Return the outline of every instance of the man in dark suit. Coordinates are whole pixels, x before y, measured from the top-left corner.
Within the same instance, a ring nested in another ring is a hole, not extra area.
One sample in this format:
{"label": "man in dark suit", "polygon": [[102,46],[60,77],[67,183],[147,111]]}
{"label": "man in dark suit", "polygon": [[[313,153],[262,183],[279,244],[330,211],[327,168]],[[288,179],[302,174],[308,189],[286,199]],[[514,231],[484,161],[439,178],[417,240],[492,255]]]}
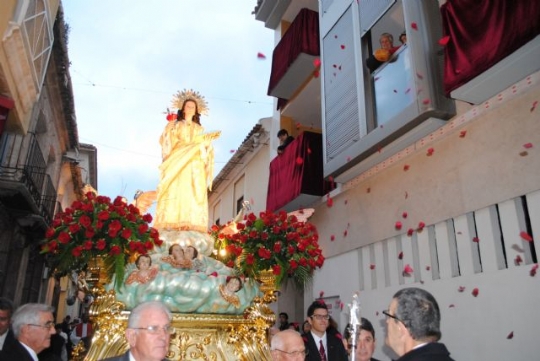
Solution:
{"label": "man in dark suit", "polygon": [[357,337],[355,345],[355,350],[351,350],[355,353],[355,359],[358,361],[380,361],[372,357],[375,350],[375,331],[370,321],[362,317],[361,319],[361,323],[359,326],[359,332],[357,332]]}
{"label": "man in dark suit", "polygon": [[309,322],[311,326],[311,331],[304,336],[304,340],[308,354],[305,361],[348,361],[348,355],[343,343],[343,339],[340,333],[333,328],[329,328],[329,321],[330,317],[328,311],[327,305],[321,300],[313,302],[309,307],[307,314]]}
{"label": "man in dark suit", "polygon": [[13,334],[10,328],[12,313],[13,315],[13,303],[8,299],[0,296],[0,352],[2,348],[7,339],[8,345],[14,338]]}
{"label": "man in dark suit", "polygon": [[130,347],[128,351],[122,355],[102,360],[105,361],[131,361],[130,356],[136,361],[160,361],[164,360],[168,352],[170,340],[172,315],[168,308],[162,303],[157,301],[143,303],[139,305],[132,310],[128,320],[128,324],[125,335]]}
{"label": "man in dark suit", "polygon": [[0,360],[33,361],[37,359],[37,354],[50,346],[50,337],[56,332],[54,326],[53,308],[47,304],[29,303],[18,308],[13,315],[12,320],[12,327],[14,338],[13,340],[6,340],[0,353]]}
{"label": "man in dark suit", "polygon": [[453,361],[448,350],[444,344],[438,342],[441,337],[440,326],[440,309],[434,297],[428,292],[422,289],[412,287],[400,290],[394,296],[390,304],[388,311],[382,311],[386,316],[387,333],[386,338],[386,343],[399,357],[398,361]]}

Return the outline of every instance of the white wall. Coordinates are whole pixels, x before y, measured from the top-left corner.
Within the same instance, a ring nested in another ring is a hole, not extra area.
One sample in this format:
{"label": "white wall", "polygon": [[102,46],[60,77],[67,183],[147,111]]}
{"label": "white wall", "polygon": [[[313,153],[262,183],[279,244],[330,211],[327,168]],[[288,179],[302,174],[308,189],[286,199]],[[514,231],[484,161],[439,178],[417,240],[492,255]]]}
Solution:
{"label": "white wall", "polygon": [[[381,311],[387,309],[393,294],[399,289],[412,286],[424,288],[433,293],[439,303],[442,314],[442,339],[456,360],[476,359],[481,360],[538,359],[539,350],[537,326],[540,316],[537,311],[540,299],[540,272],[534,276],[529,275],[534,262],[527,244],[518,234],[530,223],[536,255],[540,255],[540,111],[532,106],[540,97],[540,73],[535,73],[487,102],[476,107],[459,104],[457,116],[441,129],[333,192],[333,207],[328,207],[324,197],[319,203],[311,220],[319,229],[320,243],[327,260],[323,268],[315,274],[313,287],[305,293],[304,306],[308,305],[322,291],[329,296],[340,296],[346,311],[353,294],[359,290],[363,317],[370,319],[376,328],[378,343],[375,357],[383,360],[396,356],[384,347],[384,325]],[[427,227],[409,238],[406,234],[408,227],[416,228],[421,220]],[[403,277],[402,272],[404,264],[410,264],[415,272],[409,277]],[[525,260],[517,266],[513,261],[518,254]],[[404,223],[401,231],[395,228],[396,220]],[[471,294],[473,288],[479,288],[478,298]],[[427,148],[434,148],[433,156],[427,156]],[[347,319],[344,315],[340,321],[341,330]],[[533,148],[524,148],[525,143],[531,143]],[[459,292],[459,286],[465,287],[464,292]],[[403,260],[397,256],[403,250]],[[512,331],[515,337],[506,339]],[[471,241],[476,235],[478,243]]]}

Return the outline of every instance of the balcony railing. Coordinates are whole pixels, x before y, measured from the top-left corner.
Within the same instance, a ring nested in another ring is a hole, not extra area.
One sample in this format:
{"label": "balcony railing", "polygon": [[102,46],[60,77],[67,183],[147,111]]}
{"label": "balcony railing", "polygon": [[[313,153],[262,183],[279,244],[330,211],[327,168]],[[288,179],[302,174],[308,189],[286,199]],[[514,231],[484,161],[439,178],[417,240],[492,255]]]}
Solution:
{"label": "balcony railing", "polygon": [[322,145],[322,137],[320,133],[304,132],[297,137],[294,141],[287,146],[282,154],[277,156],[270,164],[270,176],[267,197],[267,209],[273,211],[280,209],[291,211],[307,207],[322,196],[327,191],[331,189],[328,184],[323,178]]}
{"label": "balcony railing", "polygon": [[46,163],[38,142],[34,134],[29,133],[25,136],[10,134],[4,134],[1,139],[0,156],[0,198],[5,206],[11,210],[14,215],[21,216],[36,215],[42,217],[45,224],[49,223],[53,216],[56,198],[56,190],[51,178],[46,172]]}
{"label": "balcony railing", "polygon": [[272,61],[272,67],[268,90],[268,95],[284,99],[290,99],[298,89],[315,70],[313,62],[320,54],[319,33],[319,20],[317,12],[304,8],[298,14],[274,50]]}

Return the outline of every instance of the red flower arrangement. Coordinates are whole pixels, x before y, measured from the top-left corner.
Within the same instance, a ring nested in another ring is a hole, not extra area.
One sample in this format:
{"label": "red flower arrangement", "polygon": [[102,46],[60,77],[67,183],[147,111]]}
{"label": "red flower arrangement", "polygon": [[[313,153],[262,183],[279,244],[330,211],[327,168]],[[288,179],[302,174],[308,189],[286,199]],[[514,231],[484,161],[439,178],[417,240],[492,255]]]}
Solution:
{"label": "red flower arrangement", "polygon": [[226,232],[232,228],[230,224],[224,227],[213,226],[211,232],[215,238],[217,251],[216,258],[230,267],[234,267],[238,273],[247,277],[258,278],[263,271],[271,270],[276,277],[276,287],[280,287],[288,278],[292,279],[295,285],[301,289],[312,279],[314,270],[323,266],[325,259],[318,243],[318,234],[316,228],[312,223],[300,221],[295,215],[289,215],[283,211],[277,213],[268,212],[261,212],[259,217],[252,213],[244,217],[244,222],[236,224],[236,232]]}
{"label": "red flower arrangement", "polygon": [[153,220],[150,214],[141,215],[137,207],[126,202],[122,197],[117,197],[112,203],[110,198],[105,196],[97,196],[90,191],[82,201],[76,201],[64,211],[56,214],[51,226],[46,232],[46,237],[41,252],[46,255],[48,263],[55,276],[63,276],[86,269],[89,262],[101,256],[103,260],[106,273],[110,280],[115,274],[115,288],[120,288],[123,283],[126,264],[131,256],[138,254],[145,254],[156,246],[160,246],[163,241],[159,239],[159,232],[148,224]]}

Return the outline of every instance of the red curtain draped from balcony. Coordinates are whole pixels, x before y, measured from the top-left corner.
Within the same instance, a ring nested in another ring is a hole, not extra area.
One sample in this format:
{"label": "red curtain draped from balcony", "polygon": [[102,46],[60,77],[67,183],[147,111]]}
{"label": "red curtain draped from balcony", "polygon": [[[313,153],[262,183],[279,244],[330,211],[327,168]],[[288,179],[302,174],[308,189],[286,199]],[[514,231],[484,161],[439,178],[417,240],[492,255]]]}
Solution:
{"label": "red curtain draped from balcony", "polygon": [[304,8],[299,12],[282,38],[273,51],[272,66],[268,90],[268,95],[287,71],[289,67],[294,61],[300,53],[304,53],[315,56],[320,55],[319,34],[319,21],[317,12]]}
{"label": "red curtain draped from balcony", "polygon": [[491,0],[487,1],[471,0],[450,0],[441,6],[444,36],[449,36],[450,40],[445,48],[444,85],[446,94],[466,83],[515,51],[540,33],[540,1],[522,0]]}
{"label": "red curtain draped from balcony", "polygon": [[[290,143],[282,154],[277,156],[270,164],[270,176],[267,195],[267,202],[266,209],[272,211],[279,209],[292,201],[302,193],[314,195],[322,195],[324,191],[324,184],[322,162],[322,137],[320,133],[303,132],[291,143]],[[296,162],[299,158],[303,162]]]}

